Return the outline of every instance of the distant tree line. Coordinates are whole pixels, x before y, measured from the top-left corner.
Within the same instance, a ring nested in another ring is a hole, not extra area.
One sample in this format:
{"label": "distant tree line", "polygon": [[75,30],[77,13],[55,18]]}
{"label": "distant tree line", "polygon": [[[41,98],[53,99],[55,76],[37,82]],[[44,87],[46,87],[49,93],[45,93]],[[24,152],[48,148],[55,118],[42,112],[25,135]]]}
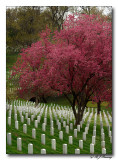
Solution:
{"label": "distant tree line", "polygon": [[[98,14],[103,17],[105,17],[104,13],[103,15],[104,7],[101,10],[97,7],[83,6],[79,7],[61,6],[50,6],[46,7],[38,6],[23,6],[21,7],[7,8],[6,13],[6,39],[7,49],[12,48],[12,53],[18,51],[22,48],[29,46],[33,43],[40,39],[40,35],[41,31],[46,29],[46,27],[50,28],[53,33],[56,29],[59,31],[62,29],[63,29],[63,23],[66,18],[67,15],[71,13],[77,12],[85,14]],[[108,19],[111,20],[111,13],[109,10],[109,15],[107,15]]]}

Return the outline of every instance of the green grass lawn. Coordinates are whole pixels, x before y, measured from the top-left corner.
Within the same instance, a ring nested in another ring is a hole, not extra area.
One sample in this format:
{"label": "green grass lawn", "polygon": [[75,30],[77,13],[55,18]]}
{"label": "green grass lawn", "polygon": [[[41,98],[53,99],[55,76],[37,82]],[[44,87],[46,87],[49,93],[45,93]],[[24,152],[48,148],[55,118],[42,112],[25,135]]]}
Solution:
{"label": "green grass lawn", "polygon": [[[8,124],[6,124],[6,131],[7,133],[10,132],[12,133],[12,146],[10,146],[6,145],[6,153],[9,154],[27,154],[28,152],[28,145],[29,143],[33,143],[34,150],[34,154],[40,154],[41,149],[44,148],[46,149],[47,154],[61,154],[63,153],[62,148],[62,146],[65,142],[68,146],[68,154],[74,154],[76,148],[79,148],[79,140],[82,139],[82,136],[86,126],[87,121],[89,116],[88,116],[81,129],[81,132],[78,132],[78,134],[77,138],[74,138],[74,134],[73,130],[68,130],[70,131],[68,135],[65,131],[65,129],[62,124],[61,127],[62,132],[63,130],[64,137],[63,141],[59,139],[59,131],[57,127],[55,119],[53,117],[54,123],[54,136],[51,136],[50,133],[50,120],[48,115],[47,120],[46,132],[43,132],[42,129],[42,124],[44,121],[44,115],[43,113],[39,126],[38,124],[38,128],[36,130],[36,139],[33,139],[32,136],[32,128],[34,128],[34,121],[32,122],[31,120],[31,124],[27,129],[27,134],[24,134],[23,131],[23,123],[21,123],[19,114],[18,113],[19,128],[17,131],[15,128],[14,114],[12,113],[12,124],[9,128]],[[90,125],[88,134],[87,135],[87,140],[83,142],[83,149],[80,149],[80,153],[83,154],[90,154],[90,143],[92,143],[93,128],[94,122],[94,114],[93,114]],[[102,151],[101,144],[101,139],[100,122],[99,115],[97,118],[96,131],[97,129],[96,143],[94,148],[95,152],[95,154],[101,154],[101,149]],[[105,141],[106,153],[108,154],[112,154],[112,145],[110,142],[110,137],[109,139],[106,123],[103,118],[104,131],[105,135]],[[22,151],[17,151],[17,137],[21,137],[22,139]],[[51,139],[56,139],[56,151],[52,150],[51,147]],[[42,133],[46,134],[46,143],[45,145],[41,144],[41,135]],[[73,137],[73,145],[69,144],[68,141],[69,138],[68,137],[72,135]],[[8,116],[8,112],[7,110],[6,117],[7,118]],[[25,123],[27,124],[26,118],[24,122]],[[111,128],[112,131],[112,125],[110,122]]]}

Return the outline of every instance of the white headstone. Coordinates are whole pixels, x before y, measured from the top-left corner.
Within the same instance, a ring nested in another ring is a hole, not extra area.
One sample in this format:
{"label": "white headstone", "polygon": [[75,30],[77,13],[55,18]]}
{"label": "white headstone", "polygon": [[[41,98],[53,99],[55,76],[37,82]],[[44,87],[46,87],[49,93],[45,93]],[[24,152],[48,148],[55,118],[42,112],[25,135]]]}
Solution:
{"label": "white headstone", "polygon": [[102,148],[102,154],[106,154],[106,149],[104,148]]}
{"label": "white headstone", "polygon": [[54,128],[52,126],[50,129],[50,134],[53,135],[54,135]]}
{"label": "white headstone", "polygon": [[80,125],[77,125],[77,131],[80,132]]}
{"label": "white headstone", "polygon": [[25,116],[26,120],[28,117],[28,113],[26,113]]}
{"label": "white headstone", "polygon": [[73,137],[71,136],[69,136],[69,144],[73,144]]}
{"label": "white headstone", "polygon": [[31,115],[31,121],[35,120],[34,119],[34,115]]}
{"label": "white headstone", "polygon": [[60,131],[59,134],[59,139],[63,140],[63,131]]}
{"label": "white headstone", "polygon": [[42,131],[46,131],[46,124],[44,122],[42,125]]}
{"label": "white headstone", "polygon": [[104,134],[104,129],[102,127],[101,132],[101,136],[103,132]]}
{"label": "white headstone", "polygon": [[51,140],[52,145],[52,149],[55,150],[56,150],[56,140],[54,139]]}
{"label": "white headstone", "polygon": [[95,141],[96,137],[94,136],[92,136],[92,144],[96,145],[95,144]]}
{"label": "white headstone", "polygon": [[111,137],[111,131],[109,131],[109,137]]}
{"label": "white headstone", "polygon": [[30,118],[27,118],[27,124],[30,125]]}
{"label": "white headstone", "polygon": [[26,133],[27,133],[27,124],[23,124],[23,132]]}
{"label": "white headstone", "polygon": [[59,121],[58,126],[58,130],[61,130],[61,123]]}
{"label": "white headstone", "polygon": [[77,129],[74,129],[74,137],[77,138]]}
{"label": "white headstone", "polygon": [[17,121],[17,114],[14,115],[14,120]]}
{"label": "white headstone", "polygon": [[38,128],[38,122],[39,121],[35,120],[35,128]]}
{"label": "white headstone", "polygon": [[41,149],[41,154],[46,154],[46,149]]}
{"label": "white headstone", "polygon": [[9,109],[8,116],[11,117],[11,115],[12,111],[10,110]]}
{"label": "white headstone", "polygon": [[8,125],[11,126],[11,117],[8,117]]}
{"label": "white headstone", "polygon": [[105,141],[101,141],[101,147],[104,148],[105,148]]}
{"label": "white headstone", "polygon": [[53,127],[54,123],[55,122],[51,121],[51,127]]}
{"label": "white headstone", "polygon": [[63,123],[63,117],[61,117],[61,123]]}
{"label": "white headstone", "polygon": [[11,138],[11,133],[7,133],[7,143],[8,145],[12,145]]}
{"label": "white headstone", "polygon": [[33,144],[29,143],[28,146],[28,154],[33,154]]}
{"label": "white headstone", "polygon": [[110,138],[110,143],[112,143],[112,135]]}
{"label": "white headstone", "polygon": [[66,126],[66,133],[69,134],[69,126]]}
{"label": "white headstone", "polygon": [[96,130],[93,130],[93,136],[96,136]]}
{"label": "white headstone", "polygon": [[94,154],[94,144],[90,144],[90,153],[93,154]]}
{"label": "white headstone", "polygon": [[21,122],[24,123],[24,116],[21,116]]}
{"label": "white headstone", "polygon": [[57,119],[56,123],[58,126],[59,120],[59,119]]}
{"label": "white headstone", "polygon": [[86,132],[83,132],[83,140],[86,141]]}
{"label": "white headstone", "polygon": [[103,132],[101,136],[103,142],[104,140],[105,142],[105,134]]}
{"label": "white headstone", "polygon": [[69,119],[67,119],[67,123],[69,126]]}
{"label": "white headstone", "polygon": [[18,121],[15,121],[15,127],[18,131],[19,126],[18,128]]}
{"label": "white headstone", "polygon": [[32,130],[32,138],[36,139],[36,129],[34,127]]}
{"label": "white headstone", "polygon": [[82,129],[82,121],[80,121],[80,125]]}
{"label": "white headstone", "polygon": [[22,142],[21,138],[17,138],[17,149],[18,151],[22,151]]}
{"label": "white headstone", "polygon": [[41,134],[41,142],[44,146],[45,144],[45,134]]}
{"label": "white headstone", "polygon": [[73,130],[73,123],[70,123],[70,129]]}
{"label": "white headstone", "polygon": [[96,130],[96,126],[95,127],[94,125],[93,130]]}
{"label": "white headstone", "polygon": [[67,144],[63,144],[63,154],[67,154]]}
{"label": "white headstone", "polygon": [[44,121],[44,123],[47,124],[47,118],[45,116]]}
{"label": "white headstone", "polygon": [[83,140],[79,140],[79,148],[82,149],[83,149]]}
{"label": "white headstone", "polygon": [[63,127],[66,127],[66,121],[63,121]]}
{"label": "white headstone", "polygon": [[80,154],[80,149],[75,149],[75,154]]}
{"label": "white headstone", "polygon": [[88,133],[88,127],[85,127],[85,131],[87,135]]}

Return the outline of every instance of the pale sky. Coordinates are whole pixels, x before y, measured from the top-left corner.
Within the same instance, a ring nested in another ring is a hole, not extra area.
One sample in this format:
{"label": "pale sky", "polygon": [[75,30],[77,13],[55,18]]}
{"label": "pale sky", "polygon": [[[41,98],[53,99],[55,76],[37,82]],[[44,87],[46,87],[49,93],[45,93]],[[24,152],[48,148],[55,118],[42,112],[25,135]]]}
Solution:
{"label": "pale sky", "polygon": [[[104,14],[106,15],[110,13],[112,9],[112,7],[110,6],[106,7],[108,6],[98,6],[99,9],[104,9]],[[18,7],[20,6],[8,6],[5,8],[13,8]],[[77,7],[77,6],[76,5],[76,7]],[[78,7],[79,7],[79,6],[78,5]],[[109,8],[108,9],[108,7],[109,7]]]}

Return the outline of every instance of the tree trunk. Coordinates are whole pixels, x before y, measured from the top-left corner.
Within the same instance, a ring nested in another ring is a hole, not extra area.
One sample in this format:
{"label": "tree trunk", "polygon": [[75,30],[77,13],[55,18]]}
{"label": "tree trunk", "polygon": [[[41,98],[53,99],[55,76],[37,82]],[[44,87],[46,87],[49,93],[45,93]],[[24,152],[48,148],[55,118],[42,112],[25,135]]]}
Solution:
{"label": "tree trunk", "polygon": [[100,99],[97,103],[97,114],[100,114],[101,108],[101,103]]}
{"label": "tree trunk", "polygon": [[36,99],[35,108],[38,104],[39,102],[39,97],[37,95]]}
{"label": "tree trunk", "polygon": [[45,97],[44,96],[43,94],[42,99],[44,103],[47,103],[47,101]]}
{"label": "tree trunk", "polygon": [[84,109],[86,107],[83,106],[81,110],[81,106],[78,106],[78,113],[76,119],[76,126],[79,125],[80,125],[80,123],[83,117]]}

